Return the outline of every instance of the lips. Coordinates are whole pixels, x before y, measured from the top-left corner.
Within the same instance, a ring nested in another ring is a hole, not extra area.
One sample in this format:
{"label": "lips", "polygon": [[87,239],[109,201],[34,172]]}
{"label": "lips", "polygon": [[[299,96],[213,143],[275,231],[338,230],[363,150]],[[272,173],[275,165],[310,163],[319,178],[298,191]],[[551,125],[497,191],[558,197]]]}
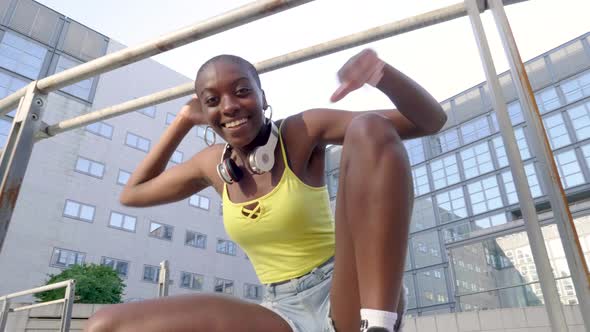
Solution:
{"label": "lips", "polygon": [[243,126],[249,122],[249,118],[248,117],[244,117],[244,118],[239,119],[226,122],[221,124],[222,127],[228,129],[237,129]]}

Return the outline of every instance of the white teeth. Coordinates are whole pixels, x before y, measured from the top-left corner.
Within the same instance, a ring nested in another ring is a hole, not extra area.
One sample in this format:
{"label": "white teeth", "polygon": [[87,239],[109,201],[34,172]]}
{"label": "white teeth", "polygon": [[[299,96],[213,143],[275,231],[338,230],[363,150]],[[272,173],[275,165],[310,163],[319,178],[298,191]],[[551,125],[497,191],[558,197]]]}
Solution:
{"label": "white teeth", "polygon": [[247,122],[248,121],[247,118],[243,118],[243,119],[238,120],[226,123],[225,125],[228,129],[229,128],[235,127]]}

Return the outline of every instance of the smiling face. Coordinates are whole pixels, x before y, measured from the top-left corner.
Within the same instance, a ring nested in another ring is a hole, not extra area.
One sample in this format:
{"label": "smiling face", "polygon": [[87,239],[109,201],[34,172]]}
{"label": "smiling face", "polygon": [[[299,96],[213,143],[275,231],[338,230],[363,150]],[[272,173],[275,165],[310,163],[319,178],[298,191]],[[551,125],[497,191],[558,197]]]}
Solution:
{"label": "smiling face", "polygon": [[233,58],[220,57],[216,60],[207,62],[199,72],[195,84],[196,92],[203,110],[207,116],[208,122],[212,129],[233,147],[242,148],[251,143],[257,136],[264,124],[264,116],[263,109],[267,106],[263,92],[259,85],[256,75],[245,60],[237,61]]}

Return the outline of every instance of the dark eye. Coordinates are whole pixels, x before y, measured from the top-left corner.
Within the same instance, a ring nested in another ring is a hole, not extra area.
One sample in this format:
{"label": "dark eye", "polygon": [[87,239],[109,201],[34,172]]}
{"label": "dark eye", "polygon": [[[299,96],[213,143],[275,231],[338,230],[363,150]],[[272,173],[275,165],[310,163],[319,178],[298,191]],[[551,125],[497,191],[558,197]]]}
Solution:
{"label": "dark eye", "polygon": [[205,98],[205,104],[208,106],[213,106],[218,103],[218,98],[214,96],[210,96]]}
{"label": "dark eye", "polygon": [[250,89],[245,87],[241,87],[236,90],[236,95],[241,96],[245,96],[249,94],[251,90]]}

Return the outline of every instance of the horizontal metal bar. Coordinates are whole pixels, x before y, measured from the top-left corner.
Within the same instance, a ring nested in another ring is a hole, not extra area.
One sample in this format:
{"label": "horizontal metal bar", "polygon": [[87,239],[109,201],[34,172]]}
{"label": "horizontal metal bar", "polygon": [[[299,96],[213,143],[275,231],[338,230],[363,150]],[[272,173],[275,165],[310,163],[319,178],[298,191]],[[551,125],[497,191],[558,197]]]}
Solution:
{"label": "horizontal metal bar", "polygon": [[[314,0],[259,0],[206,20],[167,34],[134,47],[130,47],[101,57],[42,79],[37,82],[37,89],[47,93],[100,74],[150,57],[207,37],[283,11],[310,2]],[[13,95],[6,97],[7,101],[0,101],[0,110],[10,109],[15,106],[19,97]],[[24,90],[20,95],[24,95]]]}
{"label": "horizontal metal bar", "polygon": [[24,87],[16,91],[10,95],[0,100],[0,115],[4,115],[8,113],[13,109],[17,107],[21,99],[25,94],[27,87],[27,86]]}
{"label": "horizontal metal bar", "polygon": [[[466,10],[463,3],[456,4],[399,21],[367,30],[286,54],[257,63],[255,66],[261,74],[347,49],[400,34],[447,21],[466,15]],[[51,125],[45,129],[45,133],[40,133],[40,140],[102,120],[110,118],[143,108],[190,95],[194,93],[194,84],[191,82],[181,85],[130,101],[96,111]],[[505,0],[506,5],[529,0]]]}
{"label": "horizontal metal bar", "polygon": [[70,285],[75,283],[75,280],[71,279],[68,280],[56,283],[35,288],[15,293],[10,294],[3,296],[0,297],[0,301],[2,301],[6,299],[9,299],[18,297],[37,293],[56,289],[70,286]]}
{"label": "horizontal metal bar", "polygon": [[16,312],[23,311],[31,309],[50,305],[63,303],[66,302],[66,299],[58,299],[60,300],[56,300],[44,302],[26,306],[10,309],[11,312]]}

